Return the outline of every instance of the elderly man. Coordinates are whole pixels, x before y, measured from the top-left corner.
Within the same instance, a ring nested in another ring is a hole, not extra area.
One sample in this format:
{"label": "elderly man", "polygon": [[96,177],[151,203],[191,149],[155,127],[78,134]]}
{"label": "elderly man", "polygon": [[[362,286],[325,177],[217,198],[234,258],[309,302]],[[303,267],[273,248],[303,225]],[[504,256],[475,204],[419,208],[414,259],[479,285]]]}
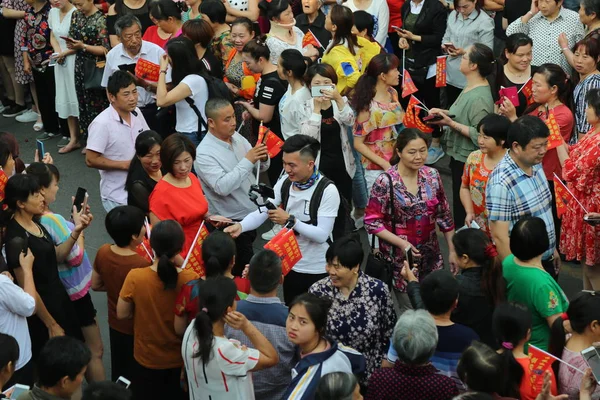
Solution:
{"label": "elderly man", "polygon": [[[148,61],[159,66],[161,57],[165,54],[164,50],[156,44],[142,40],[142,30],[140,21],[135,15],[125,14],[116,21],[115,28],[121,42],[108,52],[102,83],[102,87],[107,87],[108,79],[115,71],[122,70],[132,73],[138,94],[138,106],[150,128],[164,135],[173,133],[156,118],[157,110],[156,100],[152,96],[156,93],[157,81],[146,80],[135,76],[135,67],[140,59]],[[170,82],[170,69],[168,69],[166,82]]]}

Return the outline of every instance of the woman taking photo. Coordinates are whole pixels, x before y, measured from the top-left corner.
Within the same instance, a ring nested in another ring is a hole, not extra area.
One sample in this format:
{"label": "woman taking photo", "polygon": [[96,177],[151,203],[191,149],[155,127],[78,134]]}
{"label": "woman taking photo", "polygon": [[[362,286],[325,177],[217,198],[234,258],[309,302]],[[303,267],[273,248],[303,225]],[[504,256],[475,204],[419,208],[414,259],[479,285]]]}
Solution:
{"label": "woman taking photo", "polygon": [[156,185],[149,198],[150,220],[153,226],[161,220],[171,219],[177,221],[181,226],[185,235],[185,241],[180,250],[182,261],[186,257],[195,236],[208,210],[208,205],[197,176],[191,172],[196,153],[194,145],[187,137],[180,134],[173,134],[163,141],[160,152],[160,158],[162,167],[166,173]]}
{"label": "woman taking photo", "polygon": [[[233,400],[254,398],[251,372],[275,366],[279,360],[276,350],[260,331],[242,314],[236,311],[236,286],[231,279],[224,277],[214,277],[200,283],[198,290],[198,304],[199,312],[187,329],[183,338],[182,350],[188,379],[189,391],[193,397],[204,397],[227,400]],[[249,339],[255,348],[247,348],[227,339],[224,332],[226,323],[231,328],[242,331]]]}
{"label": "woman taking photo", "polygon": [[581,41],[575,45],[573,54],[574,68],[579,75],[579,81],[574,90],[573,95],[575,122],[575,133],[571,136],[570,144],[574,144],[583,139],[584,135],[590,131],[592,127],[587,121],[586,114],[588,106],[586,99],[588,91],[600,88],[600,72],[597,65],[600,60],[600,38],[596,39],[589,38]]}
{"label": "woman taking photo", "polygon": [[[569,189],[589,212],[598,212],[600,203],[600,89],[591,89],[586,96],[587,109],[586,107],[587,122],[591,127],[590,131],[576,144],[570,147],[568,157],[564,160],[562,177],[566,182]],[[578,260],[583,262],[583,289],[588,290],[600,290],[600,277],[597,271],[600,264],[600,240],[597,227],[584,222],[584,211],[579,207],[568,207],[562,219],[563,223],[560,238],[560,253],[565,254],[566,260]]]}
{"label": "woman taking photo", "polygon": [[148,28],[152,26],[153,24],[149,14],[150,0],[117,0],[109,7],[106,19],[106,24],[110,38],[110,46],[114,47],[121,42],[120,41],[115,30],[115,23],[119,17],[126,14],[130,14],[137,17],[141,24],[142,35],[144,34]]}
{"label": "woman taking photo", "polygon": [[359,375],[365,371],[365,360],[362,354],[353,349],[326,337],[327,321],[328,312],[331,302],[309,293],[305,293],[296,297],[290,304],[288,317],[286,323],[286,330],[289,340],[299,348],[300,360],[293,369],[292,374],[293,378],[283,398],[310,399],[314,398],[318,383],[325,365],[328,372],[344,372]]}
{"label": "woman taking photo", "polygon": [[131,161],[125,185],[128,195],[128,204],[139,208],[146,214],[150,213],[149,206],[149,197],[157,183],[162,177],[160,153],[162,140],[161,136],[157,133],[151,130],[140,133],[136,138],[135,147],[136,154]]}
{"label": "woman taking photo", "polygon": [[304,102],[312,99],[311,93],[304,82],[304,77],[307,67],[307,62],[299,51],[294,49],[287,49],[282,52],[277,67],[278,75],[281,80],[288,82],[288,89],[279,102],[279,111],[281,118],[281,129],[284,140],[296,134],[300,133],[301,125],[305,120],[307,115],[303,113]]}
{"label": "woman taking photo", "polygon": [[218,79],[223,79],[223,70],[221,61],[215,56],[209,48],[214,32],[209,23],[201,19],[194,19],[183,24],[182,29],[182,35],[190,39],[194,45],[198,59],[201,61],[203,70],[209,75],[213,76]]}
{"label": "woman taking photo", "polygon": [[397,93],[394,87],[398,86],[400,82],[398,68],[401,62],[394,54],[381,54],[374,57],[368,65],[364,75],[360,77],[356,85],[350,104],[357,114],[353,129],[354,133],[354,148],[362,157],[362,165],[365,170],[365,177],[368,193],[381,172],[386,171],[391,167],[390,160],[394,156],[393,146],[399,133],[395,127],[403,122],[404,112],[399,102]]}
{"label": "woman taking photo", "polygon": [[154,0],[150,7],[150,15],[155,22],[156,25],[164,32],[169,35],[169,38],[173,38],[181,35],[183,22],[181,18],[182,12],[181,8],[184,2],[176,2],[168,0]]}
{"label": "woman taking photo", "polygon": [[181,340],[174,331],[174,316],[172,308],[180,288],[187,282],[198,277],[191,269],[179,269],[174,261],[180,253],[185,240],[184,232],[176,221],[166,220],[155,224],[153,228],[150,243],[156,255],[154,262],[150,267],[132,269],[127,275],[119,296],[116,313],[118,319],[133,319],[134,331],[134,364],[131,378],[134,400],[155,398],[188,399],[180,385],[180,375],[183,364],[181,353]]}
{"label": "woman taking photo", "polygon": [[[166,107],[175,104],[176,112],[176,131],[190,139],[196,148],[207,132],[206,119],[204,107],[208,98],[208,87],[204,78],[198,74],[201,68],[201,63],[198,59],[193,43],[187,37],[179,37],[171,40],[167,43],[166,52],[160,60],[160,72],[157,86],[156,101],[158,107]],[[172,71],[172,90],[168,89],[166,81],[166,71],[170,64]],[[191,98],[196,109],[185,99]]]}
{"label": "woman taking photo", "polygon": [[337,76],[333,67],[329,64],[319,63],[309,67],[306,76],[310,88],[314,86],[333,86],[333,90],[324,90],[320,96],[309,99],[302,104],[303,108],[302,115],[311,116],[301,121],[300,133],[316,138],[321,144],[320,156],[316,162],[323,174],[334,181],[340,195],[350,203],[352,202],[352,179],[356,171],[356,165],[351,144],[348,137],[347,130],[352,128],[354,121],[354,114],[346,97],[342,97],[335,87],[337,80]]}
{"label": "woman taking photo", "polygon": [[[448,104],[453,104],[467,84],[467,80],[461,69],[462,56],[467,54],[467,49],[476,43],[482,44],[493,50],[494,36],[494,20],[481,8],[481,4],[479,0],[454,0],[454,10],[448,16],[445,34],[442,40],[442,48],[449,56],[447,60],[447,82],[446,91]],[[452,46],[447,46],[447,44],[452,44]]]}
{"label": "woman taking photo", "polygon": [[[391,178],[391,183],[386,174],[380,175],[376,180],[371,191],[365,217],[365,226],[368,233],[377,235],[380,240],[382,254],[393,254],[393,264],[401,267],[405,259],[405,251],[410,250],[416,258],[415,263],[419,265],[419,281],[431,272],[442,268],[444,263],[436,233],[436,223],[444,235],[450,249],[450,266],[456,266],[453,250],[452,237],[454,233],[454,224],[439,172],[424,165],[427,154],[427,137],[419,130],[410,128],[403,130],[398,137],[391,162],[394,166],[385,171]],[[400,268],[396,267],[394,271],[394,287],[402,292],[406,292],[406,283],[400,274]],[[394,202],[395,216],[390,215],[390,184],[394,191]]]}
{"label": "woman taking photo", "polygon": [[[494,104],[489,84],[486,78],[493,72],[495,59],[492,50],[485,45],[477,43],[467,49],[461,59],[460,70],[466,77],[466,85],[458,97],[452,104],[449,110],[431,109],[429,114],[440,116],[441,120],[430,123],[444,127],[445,152],[451,157],[450,164],[452,179],[453,211],[454,220],[461,224],[465,219],[466,213],[460,201],[460,190],[465,163],[469,155],[477,149],[477,145],[479,132],[477,128],[483,117],[494,112]],[[448,115],[453,115],[452,119]]]}

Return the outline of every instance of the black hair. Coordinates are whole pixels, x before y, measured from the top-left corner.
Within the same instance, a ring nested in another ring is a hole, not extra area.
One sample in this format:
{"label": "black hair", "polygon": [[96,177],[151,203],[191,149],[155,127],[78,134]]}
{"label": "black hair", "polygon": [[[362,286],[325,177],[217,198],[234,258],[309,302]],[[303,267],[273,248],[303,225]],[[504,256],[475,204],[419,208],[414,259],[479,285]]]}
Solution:
{"label": "black hair", "polygon": [[202,63],[198,58],[193,42],[188,38],[184,36],[179,36],[168,41],[165,47],[165,49],[171,61],[172,73],[172,82],[175,87],[188,75],[198,74],[201,68]]}
{"label": "black hair", "polygon": [[328,313],[332,303],[330,299],[323,297],[319,297],[311,293],[303,293],[292,300],[289,306],[290,313],[294,306],[299,305],[304,306],[312,322],[315,326],[315,328],[321,338],[325,337],[327,326]]}
{"label": "black hair", "polygon": [[184,12],[185,2],[177,2],[170,0],[153,0],[150,6],[150,16],[157,20],[161,21],[165,21],[171,18],[181,21],[182,12]]}
{"label": "black hair", "polygon": [[359,235],[351,234],[334,241],[329,247],[326,253],[326,260],[328,264],[334,263],[333,262],[336,257],[340,265],[346,268],[351,269],[357,266],[360,266],[364,257],[364,253]]}
{"label": "black hair", "polygon": [[173,174],[173,164],[178,157],[185,152],[188,152],[193,160],[195,160],[196,154],[196,148],[191,140],[187,136],[177,133],[168,136],[161,145],[161,151],[160,155],[162,167],[166,172]]}
{"label": "black hair", "polygon": [[526,216],[520,219],[514,226],[511,232],[510,239],[510,249],[512,254],[521,261],[528,261],[536,257],[541,255],[547,251],[549,247],[549,241],[547,228],[545,222],[540,217]]}
{"label": "black hair", "polygon": [[290,5],[289,0],[263,0],[259,2],[258,6],[261,13],[264,16],[270,21],[275,18],[279,18],[282,13],[287,10]]}
{"label": "black hair", "polygon": [[487,46],[481,43],[474,43],[470,48],[468,52],[468,58],[470,62],[478,66],[478,71],[481,77],[485,78],[492,74],[494,70],[495,59],[493,51]]}
{"label": "black hair", "polygon": [[459,293],[459,284],[450,271],[444,270],[437,270],[426,276],[421,283],[421,297],[426,309],[433,315],[441,315],[450,311],[455,304]]}
{"label": "black hair", "polygon": [[[483,4],[483,0],[467,0],[475,3],[475,10],[478,14],[474,17],[476,18],[478,17],[482,9]],[[456,12],[455,16],[455,20],[456,22],[460,13],[458,12],[459,8],[459,0],[453,0],[453,5]]]}
{"label": "black hair", "polygon": [[208,363],[212,357],[212,344],[214,337],[212,329],[214,322],[218,321],[224,317],[229,307],[233,306],[237,293],[237,289],[236,285],[232,279],[222,276],[217,276],[204,280],[200,280],[198,284],[198,307],[199,311],[194,322],[194,327],[198,342],[198,349],[193,356],[201,358],[204,365]]}
{"label": "black hair", "polygon": [[488,236],[480,229],[467,228],[456,233],[452,238],[452,242],[454,246],[457,256],[466,255],[475,263],[482,268],[481,289],[487,298],[490,304],[498,304],[504,300],[506,285],[505,281],[502,275],[502,266],[500,256],[492,257],[486,254],[486,246],[493,245]]}
{"label": "black hair", "polygon": [[254,33],[255,31],[254,24],[249,18],[245,17],[237,17],[231,24],[232,29],[234,25],[244,25],[246,28],[250,33]]}
{"label": "black hair", "polygon": [[356,35],[351,32],[354,25],[354,18],[352,10],[348,7],[342,5],[334,4],[331,9],[329,15],[331,19],[331,23],[336,26],[337,29],[332,34],[332,41],[325,53],[328,54],[335,46],[342,45],[347,45],[347,48],[353,56],[355,56],[356,48],[361,47],[358,42]]}
{"label": "black hair", "polygon": [[310,62],[310,58],[305,58],[299,50],[295,49],[287,49],[281,52],[279,63],[286,72],[289,71],[291,72],[294,79],[299,80],[303,80],[305,74],[307,69],[307,63]]}
{"label": "black hair", "polygon": [[271,292],[277,288],[280,282],[282,274],[282,266],[280,257],[275,252],[265,249],[263,249],[253,255],[249,263],[248,278],[249,279],[251,288],[258,293],[262,294],[266,294]]}
{"label": "black hair", "polygon": [[399,58],[394,53],[381,53],[374,56],[370,61],[363,73],[358,80],[352,93],[350,100],[352,108],[357,114],[361,112],[369,109],[372,101],[376,94],[376,87],[381,74],[386,74],[392,70],[398,68],[400,64]]}
{"label": "black hair", "polygon": [[236,254],[236,247],[235,242],[230,235],[218,230],[215,230],[205,239],[202,245],[202,257],[206,273],[206,277],[223,276],[231,266]]}
{"label": "black hair", "polygon": [[499,348],[503,349],[502,355],[505,374],[500,395],[518,398],[520,390],[520,384],[524,374],[524,370],[512,353],[512,349],[517,347],[521,342],[525,340],[532,325],[532,317],[530,311],[525,305],[515,302],[503,303],[497,306],[494,311],[492,323],[492,330]]}
{"label": "black hair", "polygon": [[175,289],[178,277],[176,266],[171,260],[176,255],[181,252],[185,241],[185,236],[182,228],[179,223],[173,220],[163,220],[153,226],[150,242],[152,248],[155,252],[158,259],[157,271],[159,279],[163,282],[165,290]]}
{"label": "black hair", "polygon": [[129,246],[132,240],[132,236],[136,236],[140,234],[143,225],[145,220],[145,215],[142,210],[133,206],[126,205],[122,206],[118,206],[109,211],[105,218],[105,227],[108,233],[118,247],[123,248]]}
{"label": "black hair", "polygon": [[200,19],[193,19],[185,22],[182,27],[182,34],[190,39],[194,45],[198,44],[204,49],[208,49],[211,41],[214,35],[214,31],[212,27],[206,20]]}
{"label": "black hair", "polygon": [[600,118],[600,89],[590,89],[587,93],[585,99],[589,107],[592,107],[596,115],[596,116]]}
{"label": "black hair", "polygon": [[424,134],[423,132],[416,128],[406,128],[401,131],[398,135],[396,140],[395,147],[393,154],[390,160],[390,164],[395,165],[399,163],[400,159],[399,153],[401,153],[404,149],[411,141],[421,139],[424,141],[427,146],[429,146],[431,140],[429,135]]}
{"label": "black hair", "polygon": [[217,97],[213,97],[208,100],[205,105],[205,114],[208,120],[209,118],[215,120],[218,116],[218,111],[224,108],[229,107],[233,107],[230,101],[226,99]]}
{"label": "black hair", "polygon": [[[0,166],[3,168],[7,165],[9,157],[12,153],[10,148],[6,142],[2,141],[0,141]],[[44,155],[40,155],[41,158]]]}
{"label": "black hair", "polygon": [[98,382],[90,382],[83,391],[82,400],[132,400],[132,392],[126,388],[115,382],[107,381],[102,381]]}
{"label": "black hair", "polygon": [[[534,75],[538,74],[543,75],[547,85],[551,88],[555,85],[557,88],[557,97],[563,104],[573,110],[573,86],[568,76],[562,68],[562,67],[552,63],[546,63],[539,66],[535,72]],[[528,113],[540,106],[540,103],[535,103],[527,107],[524,113]]]}
{"label": "black hair", "polygon": [[[505,51],[511,54],[515,54],[518,50],[521,47],[529,45],[533,46],[533,40],[527,35],[523,33],[515,33],[508,36],[505,42]],[[505,65],[508,61],[508,59],[506,56],[504,50],[501,55],[501,59]]]}
{"label": "black hair", "polygon": [[496,145],[501,145],[506,142],[509,128],[510,128],[511,122],[506,116],[490,113],[481,119],[477,127],[477,131],[483,131],[485,136],[492,137],[495,141]]}
{"label": "black hair", "polygon": [[51,388],[57,385],[63,377],[68,377],[71,381],[75,379],[89,363],[91,359],[91,353],[87,345],[80,340],[67,336],[51,337],[42,348],[37,359],[38,385],[42,388]]}
{"label": "black hair", "polygon": [[308,156],[315,160],[316,160],[318,153],[320,149],[320,143],[316,139],[306,135],[298,134],[299,135],[294,135],[286,140],[283,145],[282,148],[283,153],[294,153],[299,151],[301,156]]}
{"label": "black hair", "polygon": [[162,141],[162,137],[156,132],[152,130],[147,130],[140,133],[135,140],[135,154],[130,163],[124,189],[129,192],[134,182],[134,178],[133,174],[137,169],[142,168],[141,162],[139,158],[146,156],[154,146],[158,145],[160,148]]}
{"label": "black hair", "polygon": [[19,357],[20,351],[19,345],[16,339],[12,336],[4,333],[0,333],[0,370],[4,369],[11,361],[16,371],[16,363]]}
{"label": "black hair", "polygon": [[513,122],[508,129],[507,138],[505,144],[505,148],[512,149],[514,142],[524,149],[533,139],[544,138],[548,138],[550,134],[548,127],[541,119],[532,115],[523,115]]}
{"label": "black hair", "polygon": [[29,165],[26,169],[26,174],[35,177],[38,181],[41,188],[49,188],[53,178],[53,174],[50,170],[49,165],[41,162],[34,162]]}
{"label": "black hair", "polygon": [[361,32],[366,29],[368,38],[373,36],[374,28],[375,24],[373,16],[369,13],[363,10],[358,10],[353,13],[354,19],[354,25],[359,32]]}
{"label": "black hair", "polygon": [[487,345],[480,342],[475,341],[463,352],[457,366],[457,373],[462,382],[471,390],[479,391],[491,394],[499,392],[504,372],[502,369],[502,359],[501,355]]}
{"label": "black hair", "polygon": [[267,37],[264,35],[259,37],[256,36],[246,43],[243,48],[242,53],[246,53],[250,55],[255,61],[259,61],[261,57],[268,61],[270,57],[270,50],[266,43]]}
{"label": "black hair", "polygon": [[8,146],[10,152],[14,160],[15,164],[14,168],[16,173],[21,174],[25,169],[25,165],[23,161],[19,156],[19,145],[17,140],[14,134],[7,132],[0,132],[0,165],[4,168],[6,165],[8,158],[1,146],[4,145]]}
{"label": "black hair", "polygon": [[9,178],[5,187],[5,193],[4,204],[7,208],[2,212],[2,226],[6,226],[18,208],[17,201],[26,202],[30,196],[40,192],[41,187],[37,178],[26,174],[17,174]]}
{"label": "black hair", "polygon": [[225,24],[226,20],[227,12],[225,7],[222,1],[218,0],[205,0],[201,2],[199,9],[200,12],[208,17],[212,23]]}
{"label": "black hair", "polygon": [[322,376],[319,381],[316,391],[316,400],[352,400],[355,389],[358,382],[357,378],[353,374],[345,372],[331,372]]}
{"label": "black hair", "polygon": [[134,79],[128,72],[120,70],[116,70],[108,79],[107,88],[108,93],[114,96],[118,96],[117,95],[121,89],[125,89],[132,85],[136,86],[135,85]]}
{"label": "black hair", "polygon": [[597,14],[596,15],[596,19],[600,19],[600,0],[582,0],[580,4],[583,7],[585,15],[589,16],[593,13]]}
{"label": "black hair", "polygon": [[323,76],[323,77],[331,79],[332,83],[337,85],[338,81],[337,73],[336,73],[334,68],[330,65],[325,63],[317,63],[312,65],[307,69],[306,78],[306,82],[308,86],[311,86],[312,79],[317,75]]}

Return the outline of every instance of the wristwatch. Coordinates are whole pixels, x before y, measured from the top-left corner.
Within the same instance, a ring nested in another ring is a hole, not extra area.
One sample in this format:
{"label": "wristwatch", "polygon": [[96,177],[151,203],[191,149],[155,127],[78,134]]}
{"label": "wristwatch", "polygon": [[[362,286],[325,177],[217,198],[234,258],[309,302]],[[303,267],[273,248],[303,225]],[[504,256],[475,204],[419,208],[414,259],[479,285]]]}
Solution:
{"label": "wristwatch", "polygon": [[296,222],[296,218],[295,216],[290,214],[287,220],[285,225],[291,225],[292,229],[295,226]]}

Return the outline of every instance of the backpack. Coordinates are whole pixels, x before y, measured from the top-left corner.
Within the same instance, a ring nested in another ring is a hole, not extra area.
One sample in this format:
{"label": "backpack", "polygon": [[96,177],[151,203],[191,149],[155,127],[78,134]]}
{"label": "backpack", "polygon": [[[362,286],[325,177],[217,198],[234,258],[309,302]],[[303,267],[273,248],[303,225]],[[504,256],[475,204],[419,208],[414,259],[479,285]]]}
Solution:
{"label": "backpack", "polygon": [[[224,81],[218,79],[210,75],[199,73],[198,75],[204,79],[208,88],[209,99],[214,98],[222,98],[228,100],[233,106],[233,100],[230,92]],[[202,116],[192,97],[186,97],[185,100],[193,110],[198,118],[198,126],[197,135],[201,141],[208,131],[207,123]]]}
{"label": "backpack", "polygon": [[[334,240],[344,237],[353,232],[355,228],[354,222],[350,216],[351,208],[349,203],[344,197],[340,196],[340,204],[337,217],[336,217],[332,234]],[[332,180],[322,175],[311,197],[309,208],[309,215],[310,219],[306,223],[317,226],[318,222],[318,212],[323,196],[325,189],[330,185],[335,184]],[[289,197],[289,193],[292,183],[288,177],[281,186],[281,206],[286,210]],[[329,238],[328,243],[332,244]]]}

